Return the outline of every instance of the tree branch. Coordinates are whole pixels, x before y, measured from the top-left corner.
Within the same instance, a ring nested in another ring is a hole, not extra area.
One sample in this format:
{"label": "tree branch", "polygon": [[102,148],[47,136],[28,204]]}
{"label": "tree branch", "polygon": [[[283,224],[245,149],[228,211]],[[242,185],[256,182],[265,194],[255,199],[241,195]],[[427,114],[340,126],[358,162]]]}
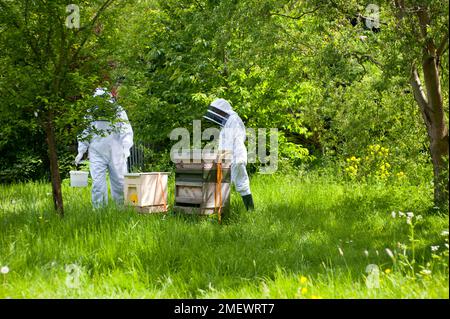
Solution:
{"label": "tree branch", "polygon": [[292,16],[275,12],[270,12],[269,14],[272,16],[279,16],[295,20],[298,20],[305,16],[305,15],[314,13],[319,10],[322,6],[319,6],[315,8],[315,9],[301,13],[299,16]]}
{"label": "tree branch", "polygon": [[90,25],[90,27],[87,31],[87,35],[85,37],[82,41],[78,49],[77,49],[72,57],[71,61],[75,61],[77,58],[81,50],[84,46],[91,35],[91,30],[102,13],[111,5],[114,0],[106,0],[102,6],[100,8],[94,17],[89,25]]}
{"label": "tree branch", "polygon": [[423,116],[426,125],[428,130],[428,132],[430,132],[431,126],[431,120],[429,114],[430,110],[427,98],[422,86],[418,72],[416,67],[414,66],[413,65],[412,69],[410,81],[411,86],[412,86],[414,97],[418,104]]}
{"label": "tree branch", "polygon": [[417,11],[417,15],[419,22],[420,30],[423,38],[425,39],[428,37],[427,26],[430,25],[430,21],[431,19],[429,14],[425,7],[419,7]]}
{"label": "tree branch", "polygon": [[29,1],[25,1],[25,10],[23,13],[25,26],[24,24],[23,32],[25,36],[28,40],[27,42],[35,55],[36,60],[40,66],[41,64],[41,56],[40,51],[38,47],[34,41],[35,39],[31,34],[28,26],[29,24]]}
{"label": "tree branch", "polygon": [[413,88],[416,99],[420,105],[426,108],[428,107],[428,103],[426,95],[423,89],[417,69],[414,65],[411,74],[411,84]]}
{"label": "tree branch", "polygon": [[361,52],[351,52],[350,55],[351,56],[355,57],[362,66],[362,64],[363,62],[370,61],[382,70],[383,68],[383,64],[375,59],[374,57],[368,54],[365,54]]}
{"label": "tree branch", "polygon": [[394,5],[398,10],[396,15],[399,20],[403,19],[403,18],[405,15],[405,10],[404,1],[402,0],[394,0]]}
{"label": "tree branch", "polygon": [[436,54],[439,59],[445,52],[448,49],[449,45],[449,30],[447,29],[446,33],[437,49]]}
{"label": "tree branch", "polygon": [[417,10],[417,15],[419,22],[421,32],[424,42],[424,55],[432,56],[435,60],[437,58],[436,47],[436,46],[433,39],[428,33],[428,28],[431,23],[431,17],[429,11],[424,7],[419,7],[418,12]]}

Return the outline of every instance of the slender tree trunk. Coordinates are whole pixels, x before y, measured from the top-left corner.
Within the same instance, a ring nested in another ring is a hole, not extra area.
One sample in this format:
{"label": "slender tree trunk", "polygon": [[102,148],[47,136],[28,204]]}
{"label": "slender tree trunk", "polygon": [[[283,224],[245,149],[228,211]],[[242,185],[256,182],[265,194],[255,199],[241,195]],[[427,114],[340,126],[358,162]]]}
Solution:
{"label": "slender tree trunk", "polygon": [[445,118],[438,67],[435,58],[425,54],[422,65],[424,74],[426,93],[421,84],[417,69],[413,68],[411,83],[415,98],[420,108],[427,130],[428,135],[430,142],[430,151],[433,165],[434,181],[434,201],[437,206],[447,205],[448,201],[448,181],[446,176],[448,175],[448,168],[445,160],[449,155],[449,133],[445,122]]}
{"label": "slender tree trunk", "polygon": [[427,89],[428,106],[430,107],[429,116],[431,120],[430,131],[430,148],[433,165],[434,177],[434,194],[435,204],[442,205],[448,201],[448,181],[445,180],[446,163],[444,159],[449,156],[449,140],[448,129],[445,122],[445,117],[438,66],[436,62],[436,57],[426,54],[423,60],[423,69],[425,85]]}
{"label": "slender tree trunk", "polygon": [[62,218],[64,216],[64,212],[62,195],[61,186],[61,179],[59,169],[57,154],[56,140],[53,119],[53,115],[50,110],[45,127],[46,136],[46,140],[48,147],[48,152],[50,164],[51,179],[53,196],[54,206],[56,210]]}
{"label": "slender tree trunk", "polygon": [[448,185],[448,169],[447,162],[449,154],[449,135],[448,128],[445,121],[445,115],[441,87],[439,69],[440,58],[448,45],[448,31],[444,36],[438,48],[433,39],[428,33],[428,28],[431,22],[432,16],[426,6],[419,6],[417,12],[417,16],[422,37],[423,56],[422,57],[422,68],[426,91],[421,86],[419,75],[415,66],[413,69],[411,80],[415,98],[421,110],[423,118],[425,122],[430,142],[430,151],[433,165],[434,181],[434,201],[436,206],[440,206],[447,205],[449,200]]}

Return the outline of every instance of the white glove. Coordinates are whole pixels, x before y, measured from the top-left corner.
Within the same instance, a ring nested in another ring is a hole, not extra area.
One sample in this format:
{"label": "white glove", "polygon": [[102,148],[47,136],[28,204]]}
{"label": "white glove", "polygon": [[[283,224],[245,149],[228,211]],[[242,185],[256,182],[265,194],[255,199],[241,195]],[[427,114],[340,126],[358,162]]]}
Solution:
{"label": "white glove", "polygon": [[130,155],[130,151],[131,150],[128,149],[124,150],[124,155],[126,160]]}
{"label": "white glove", "polygon": [[82,153],[78,153],[78,154],[75,159],[75,165],[79,165],[79,163],[80,163],[82,159],[84,154]]}

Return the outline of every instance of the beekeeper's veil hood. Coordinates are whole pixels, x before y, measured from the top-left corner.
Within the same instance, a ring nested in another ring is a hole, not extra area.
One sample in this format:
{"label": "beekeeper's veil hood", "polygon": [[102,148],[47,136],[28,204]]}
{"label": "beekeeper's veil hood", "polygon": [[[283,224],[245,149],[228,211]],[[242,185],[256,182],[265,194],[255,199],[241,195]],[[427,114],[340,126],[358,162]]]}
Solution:
{"label": "beekeeper's veil hood", "polygon": [[232,107],[229,102],[224,99],[217,99],[211,103],[207,111],[206,115],[202,116],[206,119],[223,127],[228,120],[231,115],[235,113],[232,108]]}

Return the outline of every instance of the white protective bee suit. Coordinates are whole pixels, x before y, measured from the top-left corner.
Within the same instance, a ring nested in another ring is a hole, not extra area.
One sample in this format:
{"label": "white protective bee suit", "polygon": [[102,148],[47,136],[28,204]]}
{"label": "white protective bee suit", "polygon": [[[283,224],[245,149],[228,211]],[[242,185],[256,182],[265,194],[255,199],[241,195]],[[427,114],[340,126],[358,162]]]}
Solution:
{"label": "white protective bee suit", "polygon": [[229,102],[224,99],[218,99],[211,103],[207,113],[204,117],[205,118],[221,126],[222,128],[220,132],[218,150],[232,151],[231,174],[231,181],[235,186],[236,190],[242,197],[247,208],[248,209],[253,209],[253,200],[251,194],[249,178],[246,170],[247,158],[247,150],[245,145],[246,135],[246,129],[242,120],[236,112],[232,108]]}
{"label": "white protective bee suit", "polygon": [[[119,204],[123,204],[123,194],[124,176],[127,172],[127,159],[130,154],[130,149],[133,145],[133,131],[126,113],[121,106],[117,106],[117,118],[120,120],[114,124],[108,121],[92,119],[90,126],[82,134],[82,138],[91,135],[90,140],[80,140],[78,143],[78,154],[74,162],[78,165],[82,158],[84,153],[88,150],[88,156],[90,164],[90,173],[93,181],[92,190],[92,202],[94,207],[98,207],[104,205],[108,202],[108,190],[106,178],[107,171],[109,171],[110,182],[111,186],[111,194],[115,202]],[[104,89],[98,88],[93,96],[106,96],[111,103],[116,103],[111,94]]]}

